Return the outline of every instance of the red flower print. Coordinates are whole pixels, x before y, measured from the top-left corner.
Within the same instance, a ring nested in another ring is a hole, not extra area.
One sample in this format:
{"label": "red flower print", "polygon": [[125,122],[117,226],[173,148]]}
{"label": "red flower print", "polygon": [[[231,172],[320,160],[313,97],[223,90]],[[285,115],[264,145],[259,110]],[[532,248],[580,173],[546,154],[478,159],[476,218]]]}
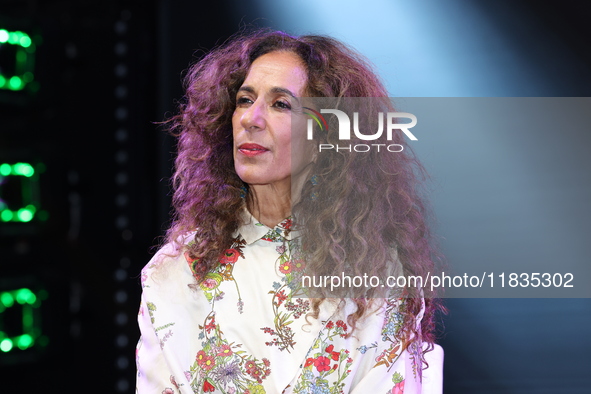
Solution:
{"label": "red flower print", "polygon": [[196,359],[199,364],[207,355],[203,350],[200,350],[197,354]]}
{"label": "red flower print", "polygon": [[184,254],[184,256],[187,262],[189,263],[193,263],[193,262],[198,260],[199,259],[194,259],[191,257],[189,252],[187,250]]}
{"label": "red flower print", "polygon": [[213,392],[215,391],[215,387],[207,380],[205,380],[203,386],[203,392]]}
{"label": "red flower print", "polygon": [[326,324],[326,328],[328,329],[332,329],[334,327],[334,323],[331,321],[330,321]]}
{"label": "red flower print", "polygon": [[337,364],[334,364],[332,369],[335,370],[339,367],[338,366]]}
{"label": "red flower print", "polygon": [[279,291],[281,292],[276,293],[276,296],[278,300],[278,304],[277,305],[279,306],[288,298],[284,291],[284,290]]}
{"label": "red flower print", "polygon": [[208,371],[213,368],[213,367],[215,364],[215,359],[211,356],[206,356],[200,361],[198,361],[199,366],[205,370]]}
{"label": "red flower print", "polygon": [[270,362],[267,358],[263,358],[262,360],[265,366],[268,367],[270,366]]}
{"label": "red flower print", "polygon": [[395,385],[392,389],[391,392],[391,394],[402,394],[404,393],[404,389],[405,381],[403,380]]}
{"label": "red flower print", "polygon": [[205,325],[205,329],[207,332],[209,334],[211,330],[215,330],[216,326],[215,322],[215,318],[213,317],[210,322]]}
{"label": "red flower print", "polygon": [[305,363],[304,367],[307,367],[313,364],[314,364],[315,360],[312,358],[308,358]]}
{"label": "red flower print", "polygon": [[170,379],[171,383],[178,389],[179,387],[176,381],[174,376],[172,375],[171,374]]}
{"label": "red flower print", "polygon": [[220,348],[217,355],[223,357],[227,357],[233,354],[233,352],[231,348],[228,344],[223,344]]}
{"label": "red flower print", "polygon": [[283,228],[287,230],[291,229],[292,225],[292,220],[293,219],[289,218],[285,220],[280,224]]}
{"label": "red flower print", "polygon": [[292,262],[292,266],[293,270],[297,272],[301,271],[305,268],[305,264],[303,260],[295,260],[293,261]]}
{"label": "red flower print", "polygon": [[238,259],[239,255],[239,252],[235,249],[229,249],[225,251],[220,260],[220,263],[223,265],[231,264],[235,263]]}
{"label": "red flower print", "polygon": [[314,364],[316,368],[319,372],[328,371],[331,369],[330,365],[330,361],[328,358],[323,356],[319,356],[314,362]]}
{"label": "red flower print", "polygon": [[330,354],[331,359],[335,361],[338,361],[340,356],[340,352],[334,352],[334,345],[330,344],[325,350],[326,353]]}
{"label": "red flower print", "polygon": [[206,279],[200,284],[204,287],[211,290],[217,287],[219,283],[214,279],[210,278]]}
{"label": "red flower print", "polygon": [[280,265],[279,269],[281,273],[286,274],[290,273],[292,270],[292,266],[291,262],[285,262]]}
{"label": "red flower print", "polygon": [[342,320],[338,320],[336,323],[337,327],[339,327],[343,328],[344,331],[347,331],[347,326]]}
{"label": "red flower print", "polygon": [[387,351],[385,350],[377,357],[375,358],[376,362],[378,362],[382,359],[383,359],[386,354]]}
{"label": "red flower print", "polygon": [[248,360],[245,365],[245,367],[248,373],[251,373],[255,368],[256,370],[256,363],[252,360]]}

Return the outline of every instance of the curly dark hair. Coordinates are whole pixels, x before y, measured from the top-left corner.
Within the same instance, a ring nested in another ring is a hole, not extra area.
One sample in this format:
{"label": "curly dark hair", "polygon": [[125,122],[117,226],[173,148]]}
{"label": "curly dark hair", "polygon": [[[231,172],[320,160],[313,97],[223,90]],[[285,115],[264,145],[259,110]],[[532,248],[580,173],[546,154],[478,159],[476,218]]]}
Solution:
{"label": "curly dark hair", "polygon": [[[188,251],[192,258],[199,259],[198,271],[203,276],[217,265],[221,254],[230,247],[239,224],[241,211],[250,199],[240,197],[246,185],[238,176],[234,168],[232,118],[236,105],[236,95],[254,60],[263,55],[275,51],[291,51],[302,60],[307,72],[306,94],[311,97],[354,98],[388,98],[387,91],[366,60],[355,51],[333,38],[315,35],[295,37],[278,31],[258,30],[250,33],[238,35],[205,56],[190,68],[185,78],[186,96],[178,114],[168,121],[172,131],[178,138],[178,153],[173,181],[174,220],[167,234],[167,242],[177,242],[188,232],[195,232],[194,241]],[[308,271],[323,275],[345,272],[352,274],[386,275],[391,270],[393,249],[406,275],[425,276],[434,270],[434,258],[436,254],[427,225],[427,208],[417,188],[422,182],[424,173],[420,164],[407,148],[402,152],[387,154],[349,154],[337,152],[324,155],[312,164],[311,172],[321,179],[318,187],[307,183],[301,195],[317,194],[313,205],[304,203],[293,207],[294,218],[305,227],[302,243],[309,258]],[[404,319],[398,335],[406,346],[416,340],[434,343],[434,314],[442,305],[428,289],[423,289],[419,296],[406,298],[401,309]],[[347,318],[351,327],[372,308],[372,299],[363,296],[354,298],[358,310]],[[319,306],[331,294],[322,294],[313,300],[313,316],[318,317]],[[335,143],[337,137],[329,133],[319,136],[321,142]],[[416,317],[423,307],[423,300],[426,305],[421,327],[416,327]],[[389,143],[404,145],[403,136],[395,135]],[[353,256],[344,250],[356,250]]]}

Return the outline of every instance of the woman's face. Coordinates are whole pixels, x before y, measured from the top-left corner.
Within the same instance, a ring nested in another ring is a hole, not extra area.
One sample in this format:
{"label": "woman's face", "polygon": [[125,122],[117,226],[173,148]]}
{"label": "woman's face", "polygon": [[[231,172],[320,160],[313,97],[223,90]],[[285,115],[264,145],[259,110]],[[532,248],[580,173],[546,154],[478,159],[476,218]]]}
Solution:
{"label": "woman's face", "polygon": [[[233,152],[236,172],[243,181],[250,185],[271,185],[277,187],[289,187],[292,174],[303,170],[310,160],[298,155],[292,164],[292,108],[301,113],[300,97],[304,94],[307,81],[305,67],[299,57],[292,52],[276,51],[261,56],[253,62],[244,82],[237,92],[236,107],[232,118],[233,132]],[[298,117],[302,123],[297,129],[305,130],[303,115]],[[299,137],[293,144],[305,144]]]}

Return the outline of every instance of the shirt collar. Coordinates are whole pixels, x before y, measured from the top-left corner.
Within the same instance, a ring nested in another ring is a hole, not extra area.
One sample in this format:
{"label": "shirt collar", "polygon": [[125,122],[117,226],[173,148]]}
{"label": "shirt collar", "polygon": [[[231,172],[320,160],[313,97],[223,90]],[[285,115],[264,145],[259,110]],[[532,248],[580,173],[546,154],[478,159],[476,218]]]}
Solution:
{"label": "shirt collar", "polygon": [[286,218],[272,229],[260,222],[245,208],[241,215],[241,223],[237,231],[248,245],[262,239],[270,241],[281,240],[285,239],[290,240],[291,238],[291,231],[292,221],[291,217]]}

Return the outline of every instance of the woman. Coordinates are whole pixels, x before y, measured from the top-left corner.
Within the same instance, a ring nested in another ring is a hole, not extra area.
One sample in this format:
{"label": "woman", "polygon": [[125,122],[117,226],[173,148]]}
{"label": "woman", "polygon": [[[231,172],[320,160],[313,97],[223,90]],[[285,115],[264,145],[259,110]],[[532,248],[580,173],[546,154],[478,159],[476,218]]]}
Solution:
{"label": "woman", "polygon": [[[383,107],[387,91],[361,57],[334,39],[316,36],[292,37],[280,32],[260,31],[235,38],[194,65],[186,76],[186,101],[171,122],[178,139],[174,192],[175,219],[168,233],[168,243],[141,272],[143,293],[139,321],[142,336],[137,348],[138,388],[139,393],[314,393],[421,392],[421,375],[425,365],[423,351],[433,343],[433,315],[437,305],[425,289],[405,288],[395,294],[348,285],[333,292],[327,287],[302,287],[304,275],[375,275],[381,277],[397,273],[425,276],[433,267],[423,205],[415,190],[417,162],[405,152],[370,152],[366,155],[340,151],[318,152],[318,143],[337,143],[332,122],[315,129],[313,141],[305,138],[308,114],[320,114],[313,97],[332,98],[330,104],[341,109],[346,97],[380,98],[361,102],[374,114]],[[395,134],[388,143],[404,145],[403,137]]]}

